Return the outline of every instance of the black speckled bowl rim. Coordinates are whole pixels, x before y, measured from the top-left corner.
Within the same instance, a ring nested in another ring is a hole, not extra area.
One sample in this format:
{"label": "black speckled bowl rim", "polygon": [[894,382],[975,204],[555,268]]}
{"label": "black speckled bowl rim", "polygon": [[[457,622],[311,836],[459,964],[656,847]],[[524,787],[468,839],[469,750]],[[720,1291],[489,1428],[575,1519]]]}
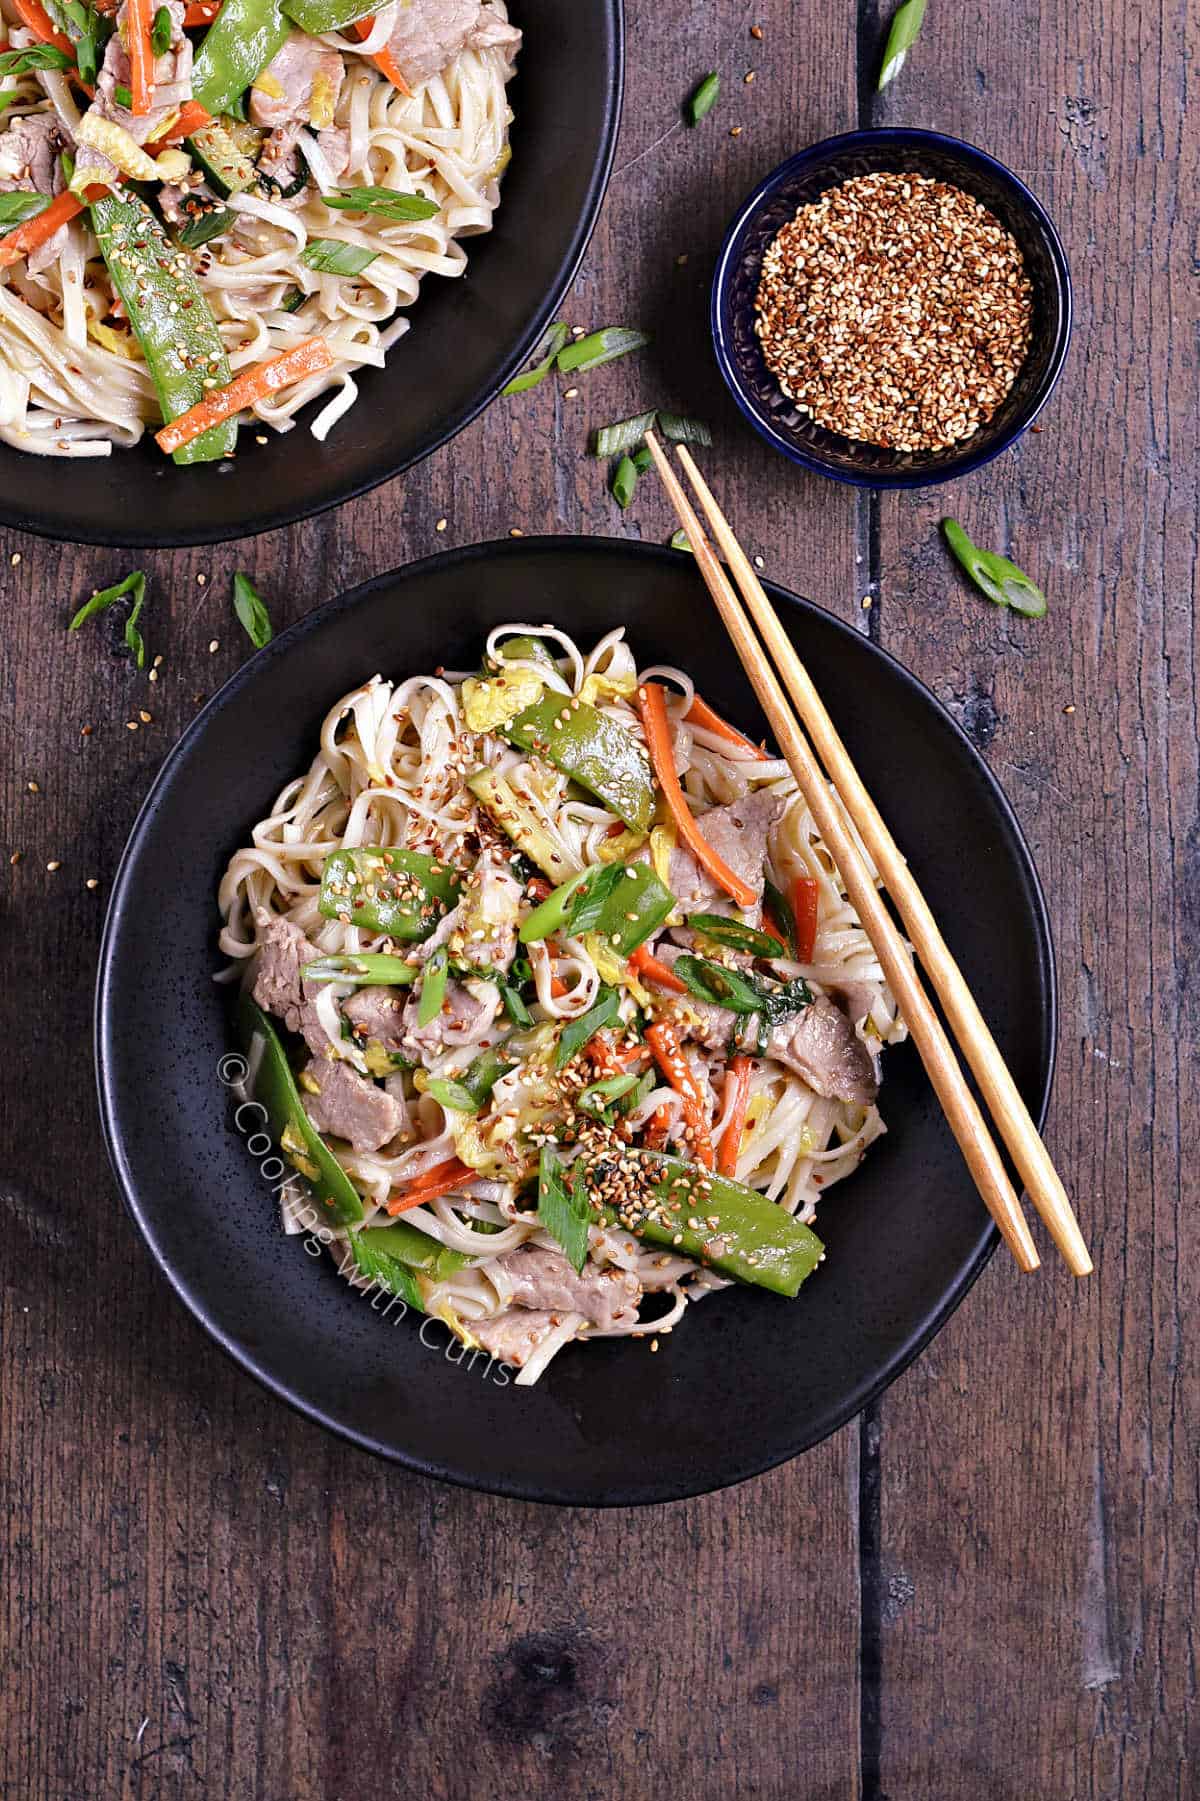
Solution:
{"label": "black speckled bowl rim", "polygon": [[[251,1351],[216,1320],[215,1276],[205,1288],[184,1278],[161,1243],[162,1202],[129,1150],[146,1094],[121,1092],[117,1054],[129,1005],[114,977],[122,935],[138,933],[140,862],[170,809],[172,789],[181,770],[199,755],[227,709],[284,659],[303,658],[309,640],[365,609],[394,607],[397,596],[413,597],[423,582],[460,577],[475,580],[514,564],[518,575],[563,566],[581,571],[589,562],[607,600],[618,591],[622,567],[675,583],[683,564],[693,573],[698,618],[708,604],[689,556],[631,541],[548,537],[480,544],[429,558],[371,581],[312,612],[248,661],[207,704],[169,754],[138,813],[116,875],[99,957],[94,1024],[99,1111],[112,1166],[126,1206],[158,1267],[185,1306],[225,1351],[273,1394],[337,1435],[419,1473],[488,1492],[563,1504],[613,1506],[658,1503],[716,1490],[760,1473],[813,1446],[853,1418],[910,1364],[968,1294],[1000,1240],[981,1205],[962,1256],[933,1303],[905,1324],[889,1354],[857,1382],[824,1400],[771,1442],[743,1443],[722,1428],[707,1458],[655,1468],[656,1437],[641,1441],[626,1473],[600,1481],[570,1467],[530,1480],[518,1470],[478,1470],[469,1454],[434,1457],[402,1442],[403,1437],[350,1424],[341,1409],[315,1404],[301,1375],[273,1364],[270,1350]],[[790,632],[801,634],[810,622],[881,691],[905,695],[970,771],[1020,894],[1033,955],[1027,970],[1030,1043],[1036,1048],[1024,1093],[1039,1126],[1044,1119],[1052,1082],[1057,1026],[1055,965],[1049,918],[1033,861],[1012,809],[988,766],[944,707],[904,666],[861,634],[808,601],[765,583]],[[559,1412],[549,1384],[568,1359],[561,1357],[534,1390],[503,1390],[514,1436],[533,1419],[544,1396],[551,1423]],[[729,1306],[738,1337],[754,1318],[740,1303],[773,1299],[730,1289],[705,1307]],[[331,1293],[306,1269],[314,1311],[332,1306]],[[716,1315],[686,1321],[694,1335],[718,1327]],[[736,709],[723,708],[755,731],[753,704]],[[320,680],[320,707],[345,690]],[[621,1340],[619,1355],[646,1354],[646,1347]],[[239,841],[240,820],[230,819],[229,849]],[[598,1361],[587,1374],[590,1384],[606,1381]],[[330,1268],[329,1279],[339,1294],[353,1295]],[[689,1365],[704,1360],[693,1336]],[[608,1348],[599,1345],[580,1354],[581,1362]],[[560,622],[569,623],[570,605],[560,607]],[[959,853],[971,851],[975,839],[963,839]],[[913,1053],[916,1080],[927,1088]],[[264,805],[276,790],[266,782]],[[197,979],[206,982],[216,958]],[[1002,1021],[993,1021],[1003,1048]],[[635,635],[639,621],[624,613]],[[195,897],[208,910],[211,895]],[[611,618],[623,610],[614,598]]]}

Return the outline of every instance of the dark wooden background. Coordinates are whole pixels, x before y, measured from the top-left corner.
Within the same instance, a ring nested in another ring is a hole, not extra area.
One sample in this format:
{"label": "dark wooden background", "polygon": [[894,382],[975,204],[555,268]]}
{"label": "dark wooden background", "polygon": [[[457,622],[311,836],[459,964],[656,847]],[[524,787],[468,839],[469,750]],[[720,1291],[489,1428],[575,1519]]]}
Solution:
{"label": "dark wooden background", "polygon": [[[63,626],[82,596],[130,567],[129,555],[4,539],[2,841],[6,860],[0,1267],[0,1794],[4,1801],[317,1801],[361,1795],[770,1798],[774,1801],[1047,1801],[1196,1795],[1197,1373],[1194,1346],[1198,987],[1196,148],[1183,111],[1198,22],[1182,2],[934,0],[910,67],[881,102],[870,92],[882,34],[874,0],[630,0],[628,94],[615,178],[567,317],[655,328],[654,350],[563,387],[500,403],[425,466],[332,516],[236,546],[149,558],[148,644],[166,659],[156,687],[113,655],[104,624],[68,639]],[[999,1257],[935,1344],[872,1412],[800,1461],[729,1493],[651,1511],[584,1514],[491,1500],[408,1477],[338,1443],[269,1400],[205,1339],[152,1272],[116,1197],[94,1116],[90,998],[106,892],[138,801],[183,724],[248,652],[228,605],[234,567],[256,577],[280,626],[348,584],[430,550],[525,529],[667,538],[672,524],[652,481],[622,517],[583,450],[589,424],[670,401],[712,418],[719,437],[708,461],[733,520],[769,571],[880,638],[945,699],[999,772],[1031,838],[1050,899],[1060,959],[1062,1026],[1050,1137],[1091,1236],[1099,1270],[1080,1286],[1052,1266],[1024,1281]],[[1079,325],[1068,372],[1037,436],[953,491],[873,499],[792,471],[745,431],[719,386],[705,334],[707,278],[723,224],[740,195],[784,155],[832,131],[887,120],[941,127],[992,149],[1033,185],[1063,227],[1075,273]],[[980,541],[1008,549],[1046,584],[1051,613],[1038,625],[996,611],[958,582],[935,529],[950,507]],[[723,72],[722,104],[697,133],[677,124],[678,99],[710,67]]]}

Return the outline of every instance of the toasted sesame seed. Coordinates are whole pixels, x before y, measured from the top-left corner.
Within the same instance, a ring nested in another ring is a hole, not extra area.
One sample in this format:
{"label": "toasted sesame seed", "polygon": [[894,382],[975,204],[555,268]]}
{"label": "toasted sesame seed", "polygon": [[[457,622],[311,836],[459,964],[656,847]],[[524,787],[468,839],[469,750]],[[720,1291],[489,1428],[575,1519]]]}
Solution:
{"label": "toasted sesame seed", "polygon": [[755,24],[750,27],[750,36],[757,41],[762,41],[764,34],[760,25]]}
{"label": "toasted sesame seed", "polygon": [[512,538],[520,538],[525,535],[522,529],[514,527],[509,529],[509,536]]}
{"label": "toasted sesame seed", "polygon": [[28,791],[35,794],[40,792],[40,786],[36,781],[30,780],[27,784]]}
{"label": "toasted sesame seed", "polygon": [[21,563],[22,559],[21,553],[16,552],[11,555],[10,561],[12,566],[16,567]]}
{"label": "toasted sesame seed", "polygon": [[203,571],[197,574],[196,579],[197,585],[202,586],[206,585],[208,577]]}
{"label": "toasted sesame seed", "polygon": [[23,853],[19,850],[12,852],[9,859],[10,865],[15,867],[21,862]]}
{"label": "toasted sesame seed", "polygon": [[435,527],[435,531],[442,534],[446,531],[448,524],[447,518],[443,516],[436,521]]}
{"label": "toasted sesame seed", "polygon": [[56,859],[47,862],[46,866],[47,872],[56,872],[61,866],[61,861]]}
{"label": "toasted sesame seed", "polygon": [[219,640],[215,638],[209,642],[208,649],[210,654],[215,653],[219,648]]}
{"label": "toasted sesame seed", "polygon": [[564,392],[564,398],[569,399],[573,399],[578,396],[579,390],[576,386],[568,387]]}
{"label": "toasted sesame seed", "polygon": [[800,209],[767,248],[755,306],[755,327],[769,369],[801,413],[845,437],[903,452],[943,448],[969,437],[991,418],[1010,390],[1029,348],[1033,290],[1020,250],[1012,236],[977,199],[946,183],[918,175],[878,172],[846,181]]}
{"label": "toasted sesame seed", "polygon": [[90,890],[94,890],[98,888],[99,884],[97,878],[88,878],[85,882],[86,889]]}

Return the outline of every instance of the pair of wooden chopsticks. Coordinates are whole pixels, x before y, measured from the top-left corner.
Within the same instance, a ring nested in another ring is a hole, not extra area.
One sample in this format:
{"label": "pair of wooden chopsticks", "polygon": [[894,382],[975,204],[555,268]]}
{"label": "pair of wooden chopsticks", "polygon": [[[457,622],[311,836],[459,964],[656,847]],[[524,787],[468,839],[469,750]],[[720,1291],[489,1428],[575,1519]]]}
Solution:
{"label": "pair of wooden chopsticks", "polygon": [[[1090,1255],[1058,1174],[997,1046],[917,884],[861,780],[815,688],[747,558],[688,451],[679,446],[679,458],[742,595],[738,597],[676,475],[652,432],[645,439],[707,584],[760,703],[873,946],[950,1125],[982,1197],[1021,1270],[1037,1269],[1040,1260],[1001,1155],[967,1085],[953,1048],[845,819],[851,820],[892,899],[1032,1201],[1071,1272],[1079,1277],[1093,1270]],[[747,608],[764,642],[754,634]]]}

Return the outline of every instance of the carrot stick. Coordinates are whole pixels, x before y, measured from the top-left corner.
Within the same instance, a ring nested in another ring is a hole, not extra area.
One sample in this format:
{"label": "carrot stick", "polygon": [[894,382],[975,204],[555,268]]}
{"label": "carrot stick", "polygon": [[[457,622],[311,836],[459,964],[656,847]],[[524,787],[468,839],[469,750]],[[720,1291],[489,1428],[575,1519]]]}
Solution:
{"label": "carrot stick", "polygon": [[748,739],[725,721],[697,694],[684,718],[687,722],[700,726],[730,743],[744,749],[747,755],[759,760],[772,760],[762,748]]}
{"label": "carrot stick", "polygon": [[651,764],[679,833],[694,858],[743,909],[751,909],[758,904],[759,894],[728,866],[706,839],[684,796],[674,764],[664,690],[659,684],[647,683],[638,688],[638,700]]}
{"label": "carrot stick", "polygon": [[[380,51],[368,54],[368,58],[401,93],[407,96],[411,95],[411,91],[403,75],[391,54],[390,49],[386,46]],[[372,16],[353,22],[348,29],[360,42],[368,37],[375,21]]]}
{"label": "carrot stick", "polygon": [[331,367],[334,360],[325,339],[313,337],[303,340],[291,349],[268,361],[242,370],[226,387],[214,391],[156,433],[156,441],[166,454],[171,454],[211,428],[283,388]]}
{"label": "carrot stick", "polygon": [[728,1063],[726,1081],[734,1083],[732,1108],[719,1144],[716,1167],[719,1174],[731,1177],[735,1175],[748,1104],[752,1066],[751,1059],[743,1055],[736,1055]]}
{"label": "carrot stick", "polygon": [[669,1136],[670,1114],[667,1106],[659,1106],[651,1117],[645,1129],[644,1140],[647,1149],[660,1150],[666,1145]]}
{"label": "carrot stick", "polygon": [[796,930],[796,958],[800,963],[809,964],[813,961],[818,920],[819,887],[817,881],[810,877],[796,877],[792,885],[791,898]]}
{"label": "carrot stick", "polygon": [[660,986],[681,993],[687,993],[686,985],[670,968],[658,959],[643,945],[637,948],[630,956],[628,961],[638,974],[656,983]]}
{"label": "carrot stick", "polygon": [[52,45],[65,53],[74,62],[76,58],[75,48],[70,39],[56,29],[39,0],[13,0],[14,9],[22,22],[41,42]]}
{"label": "carrot stick", "polygon": [[0,268],[8,267],[18,262],[47,241],[61,226],[79,214],[89,202],[100,197],[107,191],[103,186],[94,185],[89,187],[83,200],[65,190],[53,199],[46,209],[18,226],[0,240]]}
{"label": "carrot stick", "polygon": [[685,1124],[683,1135],[696,1160],[707,1168],[713,1169],[715,1160],[702,1095],[673,1027],[661,1018],[646,1028],[646,1039],[664,1076],[682,1099]]}
{"label": "carrot stick", "polygon": [[394,1215],[451,1192],[467,1181],[474,1179],[476,1172],[456,1157],[452,1157],[427,1171],[389,1199],[386,1210],[389,1215]]}
{"label": "carrot stick", "polygon": [[213,123],[213,117],[198,101],[190,100],[182,104],[173,122],[169,122],[168,129],[147,140],[153,143],[170,142],[187,137]]}
{"label": "carrot stick", "polygon": [[151,39],[152,31],[151,0],[128,0],[126,18],[127,47],[130,65],[131,112],[136,116],[144,116],[150,111],[154,84],[154,57]]}

